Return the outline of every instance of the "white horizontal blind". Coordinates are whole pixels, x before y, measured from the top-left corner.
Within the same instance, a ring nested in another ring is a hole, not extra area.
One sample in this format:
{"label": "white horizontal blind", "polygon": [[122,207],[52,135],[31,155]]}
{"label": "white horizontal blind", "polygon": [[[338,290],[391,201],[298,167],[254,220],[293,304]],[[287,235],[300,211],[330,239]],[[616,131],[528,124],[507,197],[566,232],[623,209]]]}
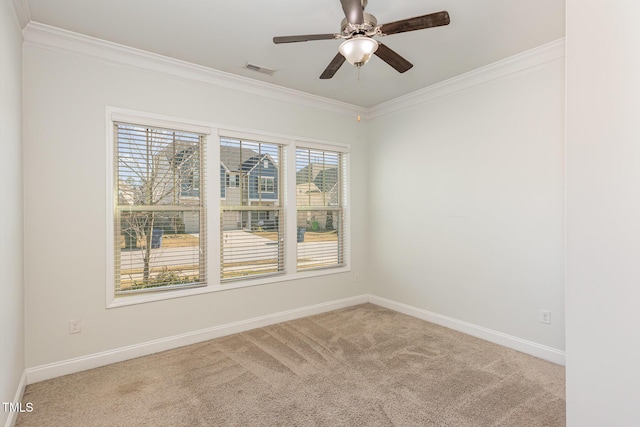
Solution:
{"label": "white horizontal blind", "polygon": [[298,147],[296,151],[296,196],[297,218],[297,270],[304,270],[337,267],[345,264],[344,249],[344,197],[346,185],[345,174],[345,153]]}
{"label": "white horizontal blind", "polygon": [[238,138],[222,137],[220,141],[221,209],[221,281],[228,281],[284,273],[284,252],[285,230],[283,205],[284,148],[280,144],[268,142],[249,141]]}
{"label": "white horizontal blind", "polygon": [[189,132],[143,126],[125,123],[114,123],[115,155],[115,222],[114,226],[115,250],[115,294],[125,294],[205,285],[206,281],[206,232],[204,150],[205,135]]}

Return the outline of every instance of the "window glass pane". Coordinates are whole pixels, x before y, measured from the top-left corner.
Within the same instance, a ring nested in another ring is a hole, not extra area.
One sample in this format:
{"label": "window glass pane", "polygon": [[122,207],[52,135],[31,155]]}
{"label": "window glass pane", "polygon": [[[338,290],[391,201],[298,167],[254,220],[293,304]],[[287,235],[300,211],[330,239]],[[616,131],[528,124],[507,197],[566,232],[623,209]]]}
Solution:
{"label": "window glass pane", "polygon": [[201,283],[200,270],[201,257],[200,252],[200,213],[196,211],[125,211],[120,213],[121,231],[119,242],[119,259],[115,261],[120,271],[119,286],[117,290],[121,292],[170,286]]}
{"label": "window glass pane", "polygon": [[117,295],[135,291],[152,290],[205,284],[205,225],[204,203],[200,190],[204,175],[201,165],[203,135],[127,124],[115,124],[116,147],[117,199],[115,221],[115,287]]}
{"label": "window glass pane", "polygon": [[280,199],[280,187],[283,174],[281,161],[283,150],[282,146],[278,144],[222,138],[220,152],[222,166],[230,173],[230,185],[226,190],[226,197],[221,200],[221,279],[225,281],[241,278],[262,276],[268,274],[280,274],[284,272],[284,242],[283,205]]}
{"label": "window glass pane", "polygon": [[222,263],[222,279],[224,280],[282,272],[282,248],[281,241],[282,235],[279,220],[278,211],[271,210],[259,211],[240,211],[228,210],[223,212]]}
{"label": "window glass pane", "polygon": [[332,267],[344,265],[343,224],[343,196],[344,178],[342,153],[310,149],[298,148],[296,152],[296,193],[297,217],[297,270]]}
{"label": "window glass pane", "polygon": [[299,210],[297,216],[298,233],[297,238],[297,270],[317,268],[335,267],[343,264],[342,243],[342,224],[341,211],[337,210],[329,210],[303,211]]}
{"label": "window glass pane", "polygon": [[130,125],[121,125],[117,127],[118,186],[119,204],[136,205],[199,205],[201,171],[200,170],[200,135],[159,129],[153,129]]}

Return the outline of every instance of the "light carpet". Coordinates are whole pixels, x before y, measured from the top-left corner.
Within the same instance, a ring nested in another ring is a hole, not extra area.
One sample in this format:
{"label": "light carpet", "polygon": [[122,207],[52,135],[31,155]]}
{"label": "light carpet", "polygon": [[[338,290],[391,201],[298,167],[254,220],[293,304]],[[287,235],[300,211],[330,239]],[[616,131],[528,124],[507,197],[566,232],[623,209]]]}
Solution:
{"label": "light carpet", "polygon": [[371,304],[357,306],[274,325],[29,385],[22,400],[33,404],[33,412],[20,414],[16,426],[414,426],[447,426],[464,427],[501,426],[565,426],[565,390],[564,367]]}

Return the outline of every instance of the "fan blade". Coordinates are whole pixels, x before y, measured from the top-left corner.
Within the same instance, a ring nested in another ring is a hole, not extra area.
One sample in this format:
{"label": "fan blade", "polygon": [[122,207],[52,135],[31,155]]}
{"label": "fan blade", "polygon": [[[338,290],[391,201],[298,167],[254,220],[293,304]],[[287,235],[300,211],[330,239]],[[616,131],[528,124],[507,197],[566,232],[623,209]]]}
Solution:
{"label": "fan blade", "polygon": [[448,12],[444,11],[417,17],[410,18],[381,25],[380,28],[382,35],[388,35],[411,31],[447,25],[450,23],[450,18]]}
{"label": "fan blade", "polygon": [[413,64],[412,64],[400,55],[382,43],[378,43],[378,48],[374,54],[380,58],[400,73],[404,73],[413,67]]}
{"label": "fan blade", "polygon": [[347,21],[352,24],[364,24],[364,17],[363,13],[362,0],[341,0],[342,7],[346,17]]}
{"label": "fan blade", "polygon": [[325,40],[338,38],[339,36],[335,34],[315,34],[313,35],[302,35],[286,36],[274,37],[272,41],[276,44],[298,42],[303,42],[317,40]]}
{"label": "fan blade", "polygon": [[345,61],[345,57],[342,54],[338,53],[327,67],[323,72],[320,77],[320,79],[328,79],[332,78],[337,71]]}

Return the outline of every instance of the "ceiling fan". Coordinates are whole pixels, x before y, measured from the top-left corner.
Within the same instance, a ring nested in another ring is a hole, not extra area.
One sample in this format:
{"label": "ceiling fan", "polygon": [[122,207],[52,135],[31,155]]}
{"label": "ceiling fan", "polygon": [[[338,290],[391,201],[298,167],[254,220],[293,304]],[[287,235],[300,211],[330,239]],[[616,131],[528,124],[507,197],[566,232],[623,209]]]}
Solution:
{"label": "ceiling fan", "polygon": [[373,36],[384,36],[446,25],[450,23],[449,13],[444,11],[406,19],[385,24],[377,25],[377,20],[373,15],[363,12],[369,0],[340,0],[345,16],[341,24],[341,32],[333,34],[323,34],[282,36],[272,38],[275,44],[333,39],[341,39],[346,40],[339,46],[339,52],[333,59],[321,75],[319,79],[331,79],[346,59],[352,65],[359,67],[365,64],[374,54],[402,74],[413,67],[411,63],[390,48],[374,39]]}

